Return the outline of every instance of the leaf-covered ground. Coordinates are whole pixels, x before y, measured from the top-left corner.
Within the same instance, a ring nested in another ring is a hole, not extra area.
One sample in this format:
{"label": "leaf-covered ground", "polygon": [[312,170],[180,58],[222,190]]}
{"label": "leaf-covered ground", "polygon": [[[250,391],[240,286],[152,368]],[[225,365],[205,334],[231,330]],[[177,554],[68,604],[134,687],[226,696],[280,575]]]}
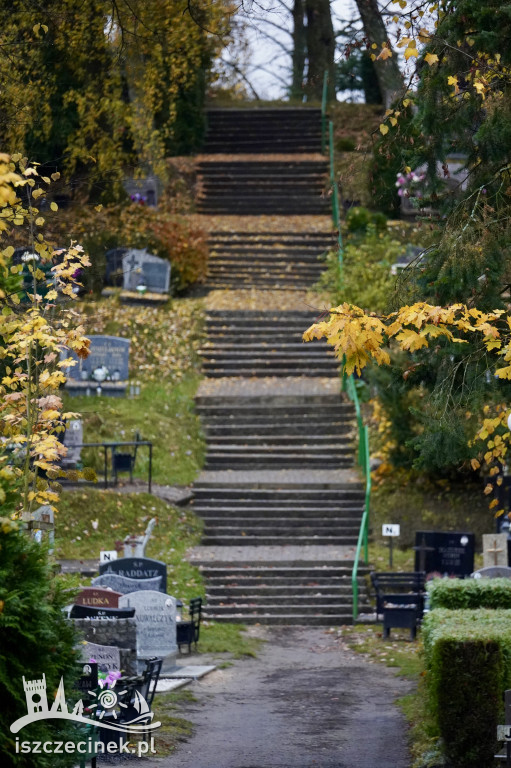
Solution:
{"label": "leaf-covered ground", "polygon": [[202,525],[199,519],[186,509],[173,507],[154,496],[145,493],[127,494],[96,489],[84,489],[75,491],[65,491],[62,496],[56,521],[55,553],[57,558],[68,559],[96,559],[102,549],[111,550],[128,535],[134,534],[138,535],[144,532],[150,519],[156,516],[157,522],[147,548],[147,556],[166,562],[168,567],[168,588],[170,593],[187,600],[192,597],[204,595],[203,583],[198,569],[186,562],[185,551],[199,542]]}
{"label": "leaf-covered ground", "polygon": [[196,223],[199,228],[209,232],[259,232],[263,233],[274,232],[332,232],[332,224],[329,216],[311,215],[298,216],[242,215],[215,215],[195,214],[186,218]]}
{"label": "leaf-covered ground", "polygon": [[203,323],[203,311],[200,303],[189,299],[175,299],[170,303],[161,307],[150,307],[123,305],[114,297],[83,304],[81,319],[88,334],[108,334],[130,339],[130,377],[144,381],[164,381],[168,384],[180,381],[189,371],[199,371],[200,362],[196,352],[201,343]]}

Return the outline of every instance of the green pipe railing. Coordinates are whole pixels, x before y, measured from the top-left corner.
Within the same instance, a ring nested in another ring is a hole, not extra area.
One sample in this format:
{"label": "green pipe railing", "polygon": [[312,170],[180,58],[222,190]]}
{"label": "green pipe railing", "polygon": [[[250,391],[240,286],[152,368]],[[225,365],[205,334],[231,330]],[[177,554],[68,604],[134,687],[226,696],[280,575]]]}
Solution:
{"label": "green pipe railing", "polygon": [[321,117],[321,134],[322,138],[321,149],[322,154],[326,154],[326,129],[327,115],[328,93],[328,72],[329,71],[325,70],[324,75],[322,96]]}
{"label": "green pipe railing", "polygon": [[[371,481],[368,427],[364,426],[361,412],[360,403],[353,375],[348,376],[343,374],[343,390],[346,391],[355,408],[358,431],[358,463],[361,468],[365,481],[365,494],[364,509],[360,527],[352,574],[353,612],[354,622],[358,615],[358,571],[362,550],[364,562],[368,563],[368,545]],[[338,185],[336,180],[334,158],[334,129],[333,122],[329,120],[328,129],[330,175],[330,182],[332,201],[332,219],[334,228],[338,231],[337,253],[339,274],[339,290],[342,290],[344,251],[342,236],[340,213],[340,198]],[[326,152],[326,123],[328,84],[328,74],[325,70],[323,85],[322,114],[322,154]]]}
{"label": "green pipe railing", "polygon": [[358,462],[365,480],[365,486],[364,509],[360,527],[352,573],[353,613],[354,622],[358,615],[358,571],[362,550],[364,562],[368,563],[368,545],[370,506],[371,483],[370,459],[368,427],[363,425],[360,404],[353,375],[347,376],[343,377],[343,388],[354,405],[356,414],[359,440],[358,445]]}

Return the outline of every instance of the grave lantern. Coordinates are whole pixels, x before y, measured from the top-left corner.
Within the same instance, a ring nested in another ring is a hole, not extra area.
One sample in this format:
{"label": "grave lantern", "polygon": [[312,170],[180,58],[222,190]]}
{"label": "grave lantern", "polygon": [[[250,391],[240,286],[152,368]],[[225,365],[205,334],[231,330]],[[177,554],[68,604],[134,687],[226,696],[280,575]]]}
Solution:
{"label": "grave lantern", "polygon": [[179,600],[181,599],[176,599],[176,621],[181,621],[182,617],[183,601]]}

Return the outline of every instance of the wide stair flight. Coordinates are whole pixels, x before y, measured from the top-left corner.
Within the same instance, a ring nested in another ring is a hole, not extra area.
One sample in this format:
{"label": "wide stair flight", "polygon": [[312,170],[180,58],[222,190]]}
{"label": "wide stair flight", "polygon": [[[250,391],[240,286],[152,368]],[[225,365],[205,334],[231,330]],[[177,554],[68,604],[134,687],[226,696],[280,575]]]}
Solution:
{"label": "wide stair flight", "polygon": [[[208,290],[260,290],[262,310],[210,309],[207,313],[207,339],[201,351],[205,376],[195,400],[207,441],[205,467],[194,486],[194,510],[204,521],[203,539],[190,558],[203,570],[207,586],[206,616],[211,620],[244,623],[333,625],[352,622],[351,571],[364,503],[363,486],[354,467],[354,414],[352,405],[341,396],[338,366],[331,349],[323,342],[303,343],[302,334],[320,313],[306,307],[304,291],[317,281],[324,265],[324,255],[335,243],[335,235],[324,226],[303,233],[299,216],[329,212],[324,190],[327,164],[321,155],[320,111],[312,109],[209,110],[207,140],[199,166],[199,212],[239,216],[232,230],[211,232]],[[296,299],[296,311],[265,310],[265,290],[283,290]],[[284,228],[255,231],[245,224],[246,217],[286,214]],[[364,606],[366,568],[359,569],[359,600]]]}

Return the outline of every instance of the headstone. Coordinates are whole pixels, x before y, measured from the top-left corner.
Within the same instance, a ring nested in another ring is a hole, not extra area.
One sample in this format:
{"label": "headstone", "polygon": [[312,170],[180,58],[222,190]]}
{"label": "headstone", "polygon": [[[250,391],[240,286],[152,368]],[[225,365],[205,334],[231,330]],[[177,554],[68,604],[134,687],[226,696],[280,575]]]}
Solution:
{"label": "headstone", "polygon": [[411,244],[408,244],[405,251],[399,255],[394,263],[391,267],[391,275],[397,275],[402,270],[409,266],[413,262],[421,263],[423,259],[419,258],[422,253],[424,253],[425,249]]}
{"label": "headstone", "polygon": [[123,286],[123,262],[122,260],[128,248],[124,247],[120,247],[109,250],[105,254],[106,265],[105,276],[105,284],[109,286],[118,287]]}
{"label": "headstone", "polygon": [[118,608],[118,601],[122,594],[122,593],[111,590],[99,588],[86,587],[80,592],[74,600],[74,605],[84,606],[98,608]]}
{"label": "headstone", "polygon": [[473,533],[457,532],[419,531],[416,535],[416,543],[415,570],[424,570],[427,574],[438,573],[442,575],[463,577],[468,576],[473,572],[475,538]]}
{"label": "headstone", "polygon": [[81,647],[81,653],[82,661],[86,663],[93,659],[98,664],[98,672],[121,671],[120,653],[119,648],[115,646],[110,646],[102,645],[90,642],[85,642]]}
{"label": "headstone", "polygon": [[134,249],[130,249],[125,254],[123,258],[123,288],[127,291],[136,291],[138,286],[144,285],[148,292],[163,293],[168,293],[170,282],[170,274],[171,268],[169,262],[165,260],[150,254],[146,250]]}
{"label": "headstone", "polygon": [[483,534],[483,567],[496,566],[508,566],[508,538],[506,533],[500,533],[498,534]]}
{"label": "headstone", "polygon": [[111,621],[106,621],[100,618],[86,618],[84,619],[73,619],[73,623],[84,640],[93,643],[109,646],[115,646],[119,648],[121,660],[121,670],[128,675],[133,675],[138,673],[136,657],[136,618],[122,619]]}
{"label": "headstone", "polygon": [[121,396],[125,395],[129,373],[129,360],[130,340],[115,336],[97,335],[90,337],[90,355],[85,359],[79,359],[75,353],[66,350],[62,354],[63,359],[71,358],[77,361],[75,365],[64,369],[67,377],[66,388],[71,395],[84,394],[94,395],[98,393],[114,396]]}
{"label": "headstone", "polygon": [[104,573],[92,580],[92,585],[98,587],[110,588],[124,595],[139,591],[164,591],[162,588],[162,580],[161,576],[148,579],[131,579],[121,575],[113,573]]}
{"label": "headstone", "polygon": [[80,676],[76,682],[74,687],[79,690],[82,694],[94,691],[98,686],[98,663],[92,663],[87,660],[85,664],[80,664]]}
{"label": "headstone", "polygon": [[107,573],[114,573],[130,579],[142,580],[161,577],[161,591],[166,592],[167,580],[166,564],[162,562],[143,557],[124,557],[110,563],[103,563],[99,565],[100,576]]}
{"label": "headstone", "polygon": [[49,554],[53,553],[55,535],[54,528],[54,512],[52,507],[48,505],[43,505],[33,512],[30,519],[26,525],[31,532],[32,538],[40,544],[46,537],[49,545]]}
{"label": "headstone", "polygon": [[134,616],[133,612],[126,609],[118,608],[105,608],[77,605],[72,605],[70,612],[70,618],[100,618],[104,620],[114,620],[131,618]]}
{"label": "headstone", "polygon": [[79,419],[73,419],[67,422],[63,440],[64,446],[68,449],[67,454],[62,463],[63,467],[75,467],[81,460],[81,446],[83,443],[83,422]]}
{"label": "headstone", "polygon": [[157,257],[153,257],[152,259],[144,261],[142,265],[143,281],[149,292],[165,294],[169,292],[171,268],[170,264],[167,260],[161,259]]}
{"label": "headstone", "polygon": [[139,203],[150,207],[154,207],[158,205],[161,183],[157,177],[152,175],[148,175],[141,178],[125,178],[123,181],[123,187],[133,203]]}
{"label": "headstone", "polygon": [[127,536],[124,540],[124,553],[125,557],[144,557],[146,547],[153,529],[156,524],[156,518],[152,518],[149,522],[145,532],[144,536]]}
{"label": "headstone", "polygon": [[135,616],[137,628],[137,656],[140,660],[155,657],[164,657],[177,652],[176,629],[176,599],[162,592],[148,591],[130,593],[120,598],[118,606],[128,608],[135,608]]}
{"label": "headstone", "polygon": [[472,575],[475,578],[511,578],[511,567],[505,566],[487,566],[489,567],[484,567],[474,572]]}

